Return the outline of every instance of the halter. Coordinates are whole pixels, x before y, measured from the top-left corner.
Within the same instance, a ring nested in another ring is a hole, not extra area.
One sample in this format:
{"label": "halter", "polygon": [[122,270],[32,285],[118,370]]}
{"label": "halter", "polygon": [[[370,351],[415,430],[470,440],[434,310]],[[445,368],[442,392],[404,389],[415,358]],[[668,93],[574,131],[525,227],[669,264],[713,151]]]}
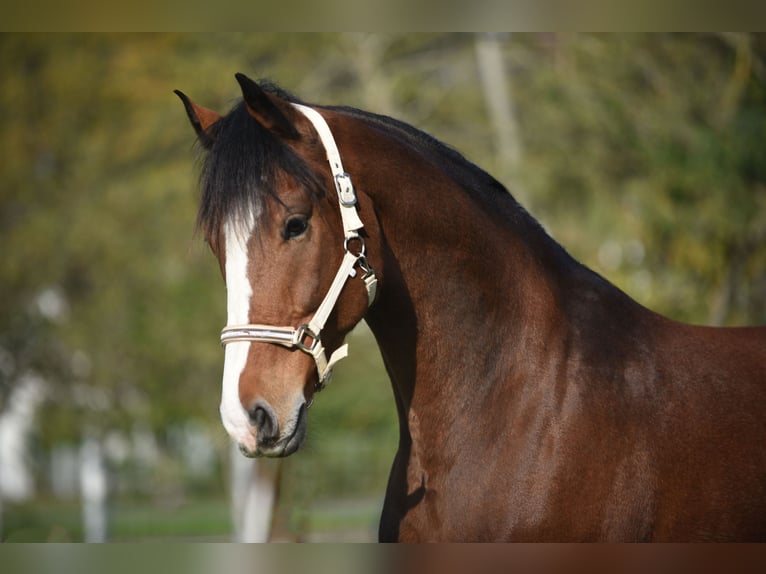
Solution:
{"label": "halter", "polygon": [[[328,359],[321,338],[321,333],[329,316],[334,308],[348,278],[357,276],[356,266],[363,272],[362,277],[368,296],[368,306],[372,304],[376,296],[377,277],[367,262],[364,239],[359,233],[363,226],[356,209],[357,199],[350,175],[343,170],[340,155],[331,132],[324,118],[314,109],[298,104],[291,104],[309,119],[318,133],[326,152],[337,191],[344,232],[344,257],[327,294],[310,321],[295,328],[289,327],[252,324],[226,326],[221,333],[221,346],[236,342],[261,342],[277,344],[289,348],[296,348],[312,356],[315,361],[319,377],[314,391],[321,391],[331,378],[333,366],[348,355],[348,344],[341,345]],[[358,245],[358,251],[350,249],[351,244]]]}

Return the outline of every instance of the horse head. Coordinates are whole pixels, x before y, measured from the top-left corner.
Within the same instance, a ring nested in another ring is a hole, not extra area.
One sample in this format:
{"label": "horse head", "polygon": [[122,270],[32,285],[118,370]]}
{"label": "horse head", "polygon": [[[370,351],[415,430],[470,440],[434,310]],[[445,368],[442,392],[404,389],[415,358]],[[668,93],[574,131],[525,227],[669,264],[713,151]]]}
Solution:
{"label": "horse head", "polygon": [[221,337],[225,350],[222,397],[220,410],[224,427],[246,456],[287,456],[300,448],[306,436],[307,412],[315,393],[329,381],[334,363],[346,354],[343,337],[363,318],[376,293],[375,256],[367,259],[368,250],[379,254],[379,228],[368,196],[354,188],[343,166],[326,122],[317,110],[302,105],[289,95],[236,74],[244,99],[223,116],[196,104],[177,91],[206,154],[201,175],[201,196],[198,224],[218,261],[227,287],[227,325]]}

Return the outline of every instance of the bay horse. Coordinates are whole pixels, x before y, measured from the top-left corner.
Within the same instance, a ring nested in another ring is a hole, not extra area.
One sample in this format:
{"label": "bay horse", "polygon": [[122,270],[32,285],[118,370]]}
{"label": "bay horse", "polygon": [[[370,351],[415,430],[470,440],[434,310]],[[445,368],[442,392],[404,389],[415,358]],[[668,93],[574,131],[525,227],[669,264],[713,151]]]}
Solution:
{"label": "bay horse", "polygon": [[749,541],[766,539],[766,327],[712,328],[681,324],[652,312],[570,256],[496,180],[447,145],[401,121],[347,107],[307,105],[276,86],[236,75],[244,98],[223,117],[178,93],[205,152],[198,223],[220,264],[226,282],[228,322],[221,336],[225,351],[221,413],[225,428],[246,456],[287,456],[299,449],[305,438],[308,407],[347,351],[343,337],[364,318],[377,340],[393,389],[401,432],[378,529],[380,541]]}

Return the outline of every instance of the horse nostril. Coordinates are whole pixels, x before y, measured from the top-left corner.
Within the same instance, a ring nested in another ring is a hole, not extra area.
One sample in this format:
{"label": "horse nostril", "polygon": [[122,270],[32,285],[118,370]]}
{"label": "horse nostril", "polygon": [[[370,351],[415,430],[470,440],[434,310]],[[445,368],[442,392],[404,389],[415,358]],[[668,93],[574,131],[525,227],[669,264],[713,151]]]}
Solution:
{"label": "horse nostril", "polygon": [[257,429],[259,438],[263,441],[269,441],[277,438],[278,430],[278,426],[276,418],[271,408],[266,404],[259,402],[255,406],[249,413],[250,419],[252,423]]}

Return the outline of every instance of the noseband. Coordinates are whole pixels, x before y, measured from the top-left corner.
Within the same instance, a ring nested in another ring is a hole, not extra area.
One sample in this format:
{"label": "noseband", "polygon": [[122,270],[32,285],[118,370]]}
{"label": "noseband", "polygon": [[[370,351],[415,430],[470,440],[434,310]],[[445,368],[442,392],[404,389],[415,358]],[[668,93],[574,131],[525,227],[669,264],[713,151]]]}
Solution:
{"label": "noseband", "polygon": [[298,104],[291,104],[309,119],[319,135],[325,149],[337,191],[344,230],[344,257],[328,292],[309,323],[300,325],[296,328],[254,324],[225,326],[221,334],[221,346],[236,342],[261,342],[277,344],[289,348],[296,348],[312,356],[316,364],[318,375],[315,391],[320,391],[330,380],[333,366],[348,355],[348,345],[344,344],[331,354],[328,360],[321,338],[321,332],[339,297],[348,278],[357,276],[356,266],[363,272],[361,276],[368,295],[368,306],[375,300],[377,277],[367,262],[364,239],[360,234],[363,226],[356,209],[357,199],[350,175],[343,170],[340,155],[331,132],[324,118],[314,109]]}

